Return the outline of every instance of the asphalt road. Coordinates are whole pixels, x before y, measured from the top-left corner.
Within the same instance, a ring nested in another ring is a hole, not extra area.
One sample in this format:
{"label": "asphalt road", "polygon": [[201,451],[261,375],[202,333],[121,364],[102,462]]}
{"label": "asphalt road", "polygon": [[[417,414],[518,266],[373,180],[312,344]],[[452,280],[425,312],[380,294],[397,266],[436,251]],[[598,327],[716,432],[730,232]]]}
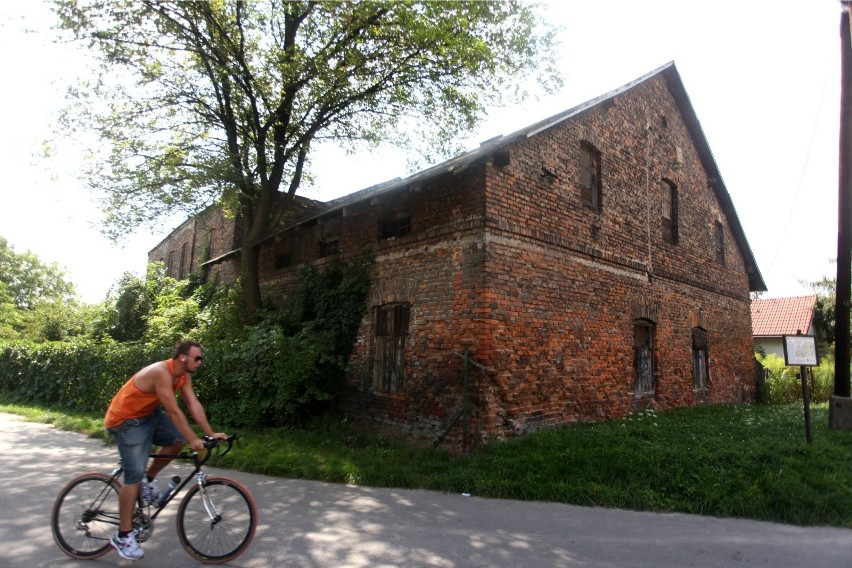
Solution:
{"label": "asphalt road", "polygon": [[[252,567],[347,568],[370,567],[592,567],[599,568],[632,567],[679,568],[687,567],[848,568],[852,565],[852,530],[829,528],[807,528],[768,523],[675,514],[654,514],[543,503],[495,500],[425,491],[363,488],[245,474],[207,468],[210,474],[235,476],[251,490],[261,511],[255,542],[231,566]],[[111,552],[96,562],[81,564],[65,556],[54,543],[49,526],[50,508],[59,489],[76,474],[94,470],[109,471],[116,461],[116,450],[98,441],[0,413],[0,453],[4,466],[0,475],[0,567],[139,566],[185,567],[198,565],[181,549],[174,530],[174,507],[160,515],[143,560],[131,562]],[[180,468],[173,463],[165,473]]]}

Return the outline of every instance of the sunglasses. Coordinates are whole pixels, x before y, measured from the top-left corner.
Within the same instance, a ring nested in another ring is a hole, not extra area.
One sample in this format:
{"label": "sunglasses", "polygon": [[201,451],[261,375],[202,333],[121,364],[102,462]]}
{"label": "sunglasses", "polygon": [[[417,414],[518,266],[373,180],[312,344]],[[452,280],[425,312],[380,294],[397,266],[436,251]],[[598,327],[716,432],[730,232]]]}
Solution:
{"label": "sunglasses", "polygon": [[195,358],[195,362],[198,363],[202,361],[203,360],[203,356],[196,356]]}

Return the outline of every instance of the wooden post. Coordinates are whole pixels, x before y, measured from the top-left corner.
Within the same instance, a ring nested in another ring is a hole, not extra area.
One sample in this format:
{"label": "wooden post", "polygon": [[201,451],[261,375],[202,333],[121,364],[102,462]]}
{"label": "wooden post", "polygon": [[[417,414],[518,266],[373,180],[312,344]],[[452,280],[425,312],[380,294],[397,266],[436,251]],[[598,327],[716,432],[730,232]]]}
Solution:
{"label": "wooden post", "polygon": [[807,375],[807,367],[804,366],[800,366],[804,411],[805,424],[806,440],[808,444],[812,444],[811,420],[809,398]]}
{"label": "wooden post", "polygon": [[845,4],[841,16],[841,87],[838,215],[838,233],[835,322],[836,337],[835,348],[835,370],[834,395],[838,397],[850,397],[850,295],[852,288],[852,235],[850,224],[852,220],[852,129],[849,124],[852,119],[852,35],[850,31],[849,4]]}

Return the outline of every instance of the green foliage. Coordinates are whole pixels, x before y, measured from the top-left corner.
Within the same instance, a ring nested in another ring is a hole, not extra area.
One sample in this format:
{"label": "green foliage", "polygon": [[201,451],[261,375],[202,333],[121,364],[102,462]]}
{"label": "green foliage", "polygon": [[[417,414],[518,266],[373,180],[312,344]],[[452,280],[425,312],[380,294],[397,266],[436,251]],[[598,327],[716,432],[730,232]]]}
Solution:
{"label": "green foliage", "polygon": [[96,307],[85,335],[97,339],[107,338],[118,342],[142,342],[151,346],[174,344],[201,326],[201,314],[213,286],[204,284],[200,276],[180,281],[166,276],[162,263],[152,263],[148,267],[145,279],[130,273],[124,274],[110,291],[102,304]]}
{"label": "green foliage", "polygon": [[[277,425],[302,421],[325,410],[335,398],[343,384],[349,355],[366,308],[366,295],[369,285],[367,261],[348,265],[334,265],[321,272],[306,268],[288,305],[282,310],[265,312],[260,322],[235,337],[234,329],[239,317],[220,314],[240,312],[241,305],[217,303],[213,312],[221,315],[217,325],[211,325],[200,337],[208,355],[196,386],[209,401],[209,410],[218,418],[239,426]],[[209,375],[212,379],[201,387]],[[233,295],[222,300],[235,300]]]}
{"label": "green foliage", "polygon": [[346,265],[334,265],[322,272],[306,268],[286,309],[265,311],[258,326],[246,326],[237,288],[212,289],[207,285],[167,278],[156,264],[150,267],[146,281],[126,274],[105,302],[94,311],[89,337],[65,342],[20,342],[0,343],[0,392],[19,402],[83,410],[105,410],[112,396],[129,376],[148,363],[171,356],[172,346],[181,339],[193,339],[203,344],[207,355],[194,384],[199,397],[217,422],[241,426],[277,425],[301,421],[326,409],[339,392],[344,379],[348,358],[365,310],[369,278],[369,260]]}
{"label": "green foliage", "polygon": [[810,283],[811,288],[817,295],[817,301],[814,309],[813,324],[822,343],[832,346],[835,342],[836,333],[835,329],[836,309],[836,278],[832,278],[824,277],[821,281]]}
{"label": "green foliage", "polygon": [[[766,355],[755,355],[766,372],[764,401],[773,404],[781,404],[802,400],[802,386],[799,367],[788,367],[784,365],[784,359],[773,353]],[[833,393],[834,373],[834,364],[833,357],[825,357],[820,360],[820,365],[812,369],[812,379],[808,378],[809,392],[809,398],[811,402],[826,402]]]}
{"label": "green foliage", "polygon": [[150,345],[170,345],[178,343],[182,338],[188,338],[198,333],[203,326],[202,312],[213,289],[212,285],[205,285],[197,278],[180,281],[165,277],[161,270],[156,270],[153,277],[149,268],[149,287],[153,281],[156,292],[151,310],[146,319],[147,327],[143,340]]}
{"label": "green foliage", "polygon": [[[254,245],[274,230],[290,202],[281,195],[294,195],[311,168],[310,153],[317,140],[329,140],[350,146],[383,142],[418,149],[429,159],[459,151],[453,141],[482,118],[486,105],[526,98],[528,87],[551,90],[562,82],[554,63],[554,33],[535,12],[537,6],[521,1],[406,2],[390,1],[350,2],[133,2],[61,0],[54,3],[60,27],[72,40],[85,44],[97,64],[92,77],[70,93],[71,103],[58,125],[63,136],[79,128],[95,133],[91,164],[84,176],[98,195],[104,195],[105,231],[114,239],[181,209],[191,212],[217,201],[239,214],[245,225],[243,256],[258,255]],[[261,303],[256,271],[249,262],[242,276],[243,301],[252,316]]]}
{"label": "green foliage", "polygon": [[64,273],[56,263],[47,264],[42,261],[33,252],[17,253],[4,237],[0,237],[0,280],[4,285],[5,293],[9,295],[16,308],[24,310],[33,308],[41,302],[63,302],[72,300],[74,296],[74,287],[66,278]]}
{"label": "green foliage", "polygon": [[112,397],[121,385],[138,369],[156,359],[167,357],[162,349],[153,351],[139,344],[98,343],[88,340],[78,340],[71,342],[51,342],[47,343],[15,342],[0,344],[0,391],[16,402],[85,411],[105,411]]}
{"label": "green foliage", "polygon": [[832,353],[828,356],[820,359],[820,365],[812,368],[811,400],[818,402],[828,401],[834,393],[835,367],[834,357]]}
{"label": "green foliage", "polygon": [[78,307],[73,286],[66,278],[65,273],[55,263],[45,264],[33,252],[17,253],[4,237],[0,237],[0,340],[58,340],[80,332],[79,328],[73,324],[75,311]]}
{"label": "green foliage", "polygon": [[114,340],[121,342],[137,341],[142,339],[147,329],[147,318],[150,314],[154,299],[155,291],[146,281],[133,274],[125,273],[116,285],[118,289],[114,298],[113,309],[109,311],[115,318],[107,332]]}

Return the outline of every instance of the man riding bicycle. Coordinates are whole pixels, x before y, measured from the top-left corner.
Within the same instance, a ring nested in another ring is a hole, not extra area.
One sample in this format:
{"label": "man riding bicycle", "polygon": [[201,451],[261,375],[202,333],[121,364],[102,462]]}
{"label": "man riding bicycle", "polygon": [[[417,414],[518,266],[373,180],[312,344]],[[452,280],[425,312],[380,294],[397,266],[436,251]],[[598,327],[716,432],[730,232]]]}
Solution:
{"label": "man riding bicycle", "polygon": [[119,495],[120,528],[109,542],[123,558],[135,560],[145,556],[132,529],[132,519],[140,484],[142,483],[142,499],[148,505],[159,496],[155,477],[171,460],[167,458],[155,458],[146,470],[151,444],[160,446],[159,455],[177,455],[188,441],[194,452],[204,449],[204,442],[196,435],[178,404],[176,394],[179,390],[190,415],[205,435],[222,440],[227,440],[227,434],[214,432],[208,421],[205,410],[194,393],[190,373],[196,372],[203,359],[200,345],[195,342],[183,342],[178,345],[173,358],[146,366],[131,377],[115,395],[106,413],[105,426],[115,437],[124,469],[123,483]]}

